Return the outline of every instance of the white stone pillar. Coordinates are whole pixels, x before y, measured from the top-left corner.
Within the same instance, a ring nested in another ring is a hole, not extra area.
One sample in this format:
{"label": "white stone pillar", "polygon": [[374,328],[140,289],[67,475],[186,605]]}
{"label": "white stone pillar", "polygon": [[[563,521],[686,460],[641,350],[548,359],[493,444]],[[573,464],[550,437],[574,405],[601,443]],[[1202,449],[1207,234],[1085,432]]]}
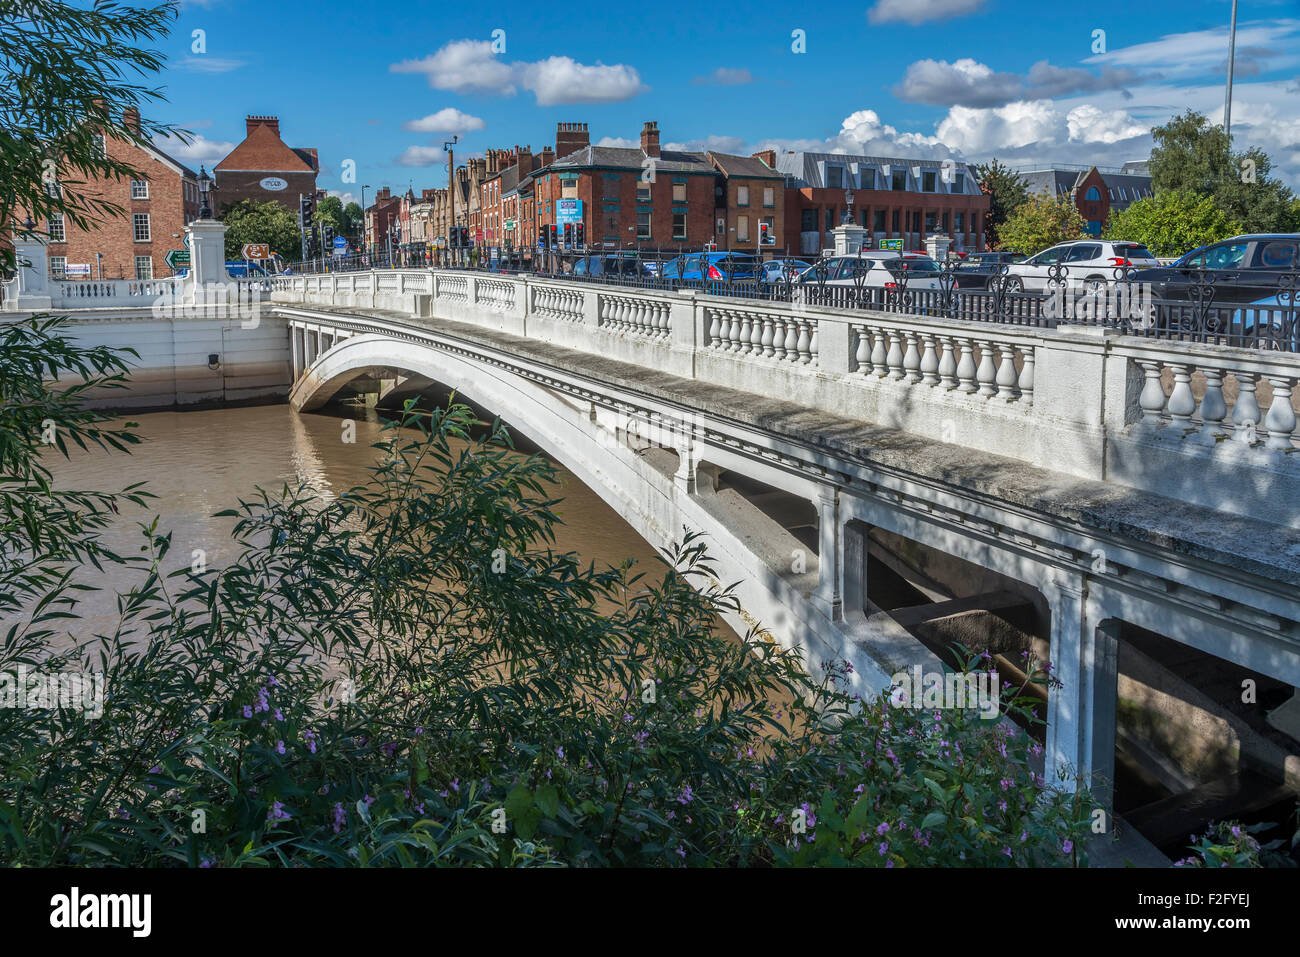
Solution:
{"label": "white stone pillar", "polygon": [[295,326],[289,326],[292,377],[295,381],[303,372],[301,329]]}
{"label": "white stone pillar", "polygon": [[185,227],[186,245],[190,252],[191,264],[186,286],[185,302],[190,303],[212,301],[213,297],[195,293],[200,288],[206,290],[211,284],[226,284],[234,282],[225,269],[224,237],[226,229],[224,224],[211,220],[197,220]]}
{"label": "white stone pillar", "polygon": [[842,558],[843,551],[842,530],[839,514],[839,490],[832,486],[822,486],[814,503],[818,512],[818,535],[819,539],[818,558],[818,583],[813,599],[814,604],[833,622],[844,618],[841,592]]}
{"label": "white stone pillar", "polygon": [[52,308],[52,289],[49,278],[48,254],[45,243],[38,237],[15,240],[15,250],[18,266],[16,278],[7,285],[8,291],[4,304],[6,311],[40,311]]}

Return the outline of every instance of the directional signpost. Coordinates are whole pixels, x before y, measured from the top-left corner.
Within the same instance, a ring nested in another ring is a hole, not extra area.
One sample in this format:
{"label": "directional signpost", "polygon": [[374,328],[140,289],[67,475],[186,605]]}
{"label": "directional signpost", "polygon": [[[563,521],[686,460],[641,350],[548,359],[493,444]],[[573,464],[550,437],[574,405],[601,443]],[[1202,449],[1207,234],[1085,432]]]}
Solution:
{"label": "directional signpost", "polygon": [[901,251],[903,248],[903,239],[880,239],[879,249],[884,250],[896,250]]}
{"label": "directional signpost", "polygon": [[191,257],[188,249],[169,250],[164,258],[166,265],[174,271],[185,268],[188,268],[191,264]]}
{"label": "directional signpost", "polygon": [[261,243],[249,243],[242,246],[242,256],[245,260],[258,261],[270,258],[270,251],[269,244]]}

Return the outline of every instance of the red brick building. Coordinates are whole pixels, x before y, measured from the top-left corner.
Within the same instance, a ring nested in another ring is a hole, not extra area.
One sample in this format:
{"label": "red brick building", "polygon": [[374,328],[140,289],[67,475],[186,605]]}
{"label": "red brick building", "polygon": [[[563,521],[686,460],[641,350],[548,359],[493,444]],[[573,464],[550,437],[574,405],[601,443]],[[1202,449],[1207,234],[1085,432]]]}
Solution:
{"label": "red brick building", "polygon": [[389,187],[383,187],[376,194],[374,203],[364,211],[366,240],[372,249],[379,250],[387,248],[391,231],[399,224],[403,197],[392,195]]}
{"label": "red brick building", "polygon": [[[85,279],[138,279],[161,278],[173,274],[164,262],[167,251],[184,249],[184,227],[199,216],[197,173],[151,145],[140,146],[110,135],[103,137],[103,147],[109,157],[129,164],[142,174],[143,179],[93,179],[77,189],[87,198],[109,202],[124,210],[121,216],[103,218],[84,231],[58,217],[35,224],[35,231],[47,235],[50,272],[56,278]],[[139,112],[129,107],[124,114],[124,124],[139,129]],[[85,176],[77,171],[77,180]]]}
{"label": "red brick building", "polygon": [[775,153],[769,150],[751,157],[744,157],[710,151],[705,154],[720,176],[715,194],[715,241],[720,249],[736,249],[758,254],[779,248],[784,239],[785,217],[784,176],[775,170]]}
{"label": "red brick building", "polygon": [[274,201],[297,214],[299,196],[315,197],[319,160],[315,148],[291,148],[281,141],[279,119],[273,116],[247,116],[245,139],[214,168],[216,189],[211,202],[218,215],[228,207],[244,200],[259,202]]}
{"label": "red brick building", "polygon": [[715,188],[719,175],[705,154],[661,149],[658,124],[648,121],[642,129],[640,148],[590,146],[585,124],[562,124],[557,136],[557,149],[577,147],[534,174],[535,224],[539,227],[557,224],[562,235],[563,221],[583,222],[587,245],[614,248],[699,247],[715,240]]}

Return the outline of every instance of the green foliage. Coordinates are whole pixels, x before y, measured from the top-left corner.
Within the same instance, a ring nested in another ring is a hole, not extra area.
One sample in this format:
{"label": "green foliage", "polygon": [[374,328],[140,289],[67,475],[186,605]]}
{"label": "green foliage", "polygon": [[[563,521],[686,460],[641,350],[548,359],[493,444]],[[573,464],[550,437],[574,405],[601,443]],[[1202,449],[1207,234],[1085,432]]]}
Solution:
{"label": "green foliage", "polygon": [[986,195],[990,196],[990,207],[985,219],[985,241],[993,248],[1002,248],[999,244],[1002,226],[1029,198],[1028,186],[1020,176],[994,158],[991,162],[975,167],[981,190]]}
{"label": "green foliage", "polygon": [[332,226],[336,234],[351,238],[359,237],[362,224],[362,213],[359,205],[355,201],[344,206],[339,197],[327,196],[317,204],[315,217],[317,221]]}
{"label": "green foliage", "polygon": [[225,241],[225,257],[230,260],[242,259],[242,247],[249,243],[270,243],[272,252],[277,253],[287,261],[296,261],[301,255],[301,235],[296,214],[274,201],[258,203],[252,200],[244,200],[224,208],[221,218],[226,226]]}
{"label": "green foliage", "polygon": [[1185,113],[1152,130],[1154,144],[1150,160],[1153,188],[1157,195],[1163,192],[1185,192],[1210,197],[1229,220],[1240,224],[1242,232],[1286,232],[1300,228],[1293,206],[1295,194],[1279,180],[1270,176],[1272,165],[1270,158],[1258,147],[1236,152],[1221,126],[1211,125],[1204,114],[1188,109]]}
{"label": "green foliage", "polygon": [[997,248],[1031,255],[1060,242],[1084,237],[1086,223],[1069,196],[1055,197],[1034,196],[1021,205],[1002,227]]}
{"label": "green foliage", "polygon": [[1158,257],[1176,257],[1192,249],[1245,232],[1242,224],[1229,219],[1210,197],[1183,191],[1163,191],[1154,196],[1139,200],[1123,210],[1112,212],[1103,235],[1109,239],[1142,242]]}
{"label": "green foliage", "polygon": [[[65,525],[46,560],[56,577],[29,585],[23,607],[58,608],[73,629],[65,572],[89,549],[136,572],[111,630],[59,652],[48,614],[17,621],[0,647],[0,673],[24,664],[49,672],[91,668],[104,672],[110,696],[101,717],[71,709],[0,708],[0,862],[7,865],[220,866],[516,866],[860,864],[885,866],[1075,864],[1090,802],[1038,779],[1030,765],[1040,748],[1027,735],[961,712],[904,711],[848,693],[853,677],[841,668],[814,682],[797,659],[756,629],[740,641],[718,629],[719,616],[739,609],[696,538],[687,534],[652,577],[627,567],[599,570],[552,549],[554,469],[543,457],[516,454],[501,423],[479,423],[465,406],[426,414],[408,408],[378,451],[368,482],[326,501],[304,486],[257,493],[230,511],[238,553],[226,567],[168,569],[171,537],[148,522],[139,558],[113,556],[95,542],[100,522],[82,530],[55,511],[41,521]],[[0,366],[5,400],[0,430],[8,471],[27,476],[40,469],[33,423],[52,408],[63,427],[115,446],[128,435],[101,428],[96,414],[42,395],[42,378],[75,368],[112,378],[120,369],[101,351],[85,351],[47,326],[18,324],[11,337],[25,360]],[[45,550],[46,532],[20,517],[7,528],[6,554]],[[5,509],[20,509],[26,485],[4,487]]]}
{"label": "green foliage", "polygon": [[[1295,867],[1294,862],[1283,849],[1286,843],[1282,840],[1274,840],[1263,846],[1253,835],[1274,825],[1266,823],[1245,826],[1238,821],[1215,822],[1189,849],[1193,852],[1189,856],[1175,863],[1175,867],[1253,868],[1265,866],[1280,867]],[[1289,844],[1293,847],[1300,843],[1300,829]]]}
{"label": "green foliage", "polygon": [[[161,97],[160,91],[134,82],[135,78],[158,71],[165,60],[162,54],[143,45],[166,37],[177,9],[174,1],[151,7],[134,7],[105,2],[89,5],[36,0],[26,3],[0,2],[0,224],[10,224],[31,216],[41,236],[51,214],[62,214],[66,222],[84,230],[94,221],[125,214],[121,206],[86,191],[96,180],[142,178],[143,174],[125,160],[103,154],[98,134],[140,145],[160,135],[186,135],[174,128],[142,118],[138,129],[124,123],[123,110],[142,106]],[[0,243],[0,274],[15,268],[15,250]]]}

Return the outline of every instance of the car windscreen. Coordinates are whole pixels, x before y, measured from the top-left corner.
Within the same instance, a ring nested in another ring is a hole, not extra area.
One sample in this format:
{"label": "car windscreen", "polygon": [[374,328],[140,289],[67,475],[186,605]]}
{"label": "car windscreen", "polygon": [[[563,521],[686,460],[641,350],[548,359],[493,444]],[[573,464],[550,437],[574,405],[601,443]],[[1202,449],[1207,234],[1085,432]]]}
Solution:
{"label": "car windscreen", "polygon": [[1116,254],[1125,258],[1131,259],[1146,259],[1151,260],[1156,259],[1145,245],[1133,243],[1116,243],[1114,247]]}

